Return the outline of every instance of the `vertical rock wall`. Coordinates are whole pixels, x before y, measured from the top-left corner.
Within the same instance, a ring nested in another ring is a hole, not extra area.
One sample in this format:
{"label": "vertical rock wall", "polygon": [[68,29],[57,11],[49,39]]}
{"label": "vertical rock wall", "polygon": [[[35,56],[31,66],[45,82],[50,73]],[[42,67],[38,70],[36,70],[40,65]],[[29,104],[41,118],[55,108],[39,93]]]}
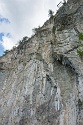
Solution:
{"label": "vertical rock wall", "polygon": [[[80,7],[76,2],[76,6],[71,14],[71,10],[68,6],[71,2],[61,7],[56,14],[54,18],[50,18],[40,29],[36,34],[22,45],[12,50],[6,55],[0,58],[0,125],[83,125],[83,68],[83,61],[77,53],[77,51],[79,44],[83,44],[83,41],[79,41],[78,36],[80,32],[83,32],[83,23],[82,19],[83,17],[82,13],[83,9],[82,2]],[[68,11],[62,11],[64,7]]]}

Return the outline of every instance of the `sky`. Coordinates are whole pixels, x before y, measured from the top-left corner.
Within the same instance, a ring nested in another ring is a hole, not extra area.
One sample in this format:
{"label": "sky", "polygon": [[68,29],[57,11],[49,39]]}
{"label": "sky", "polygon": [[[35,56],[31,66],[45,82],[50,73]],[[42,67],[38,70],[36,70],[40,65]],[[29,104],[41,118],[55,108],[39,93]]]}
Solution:
{"label": "sky", "polygon": [[0,0],[0,56],[2,55],[3,51],[12,49],[12,47],[16,45],[18,41],[22,39],[24,36],[28,36],[29,37],[33,34],[32,29],[39,27],[37,26],[42,26],[44,22],[48,19],[49,19],[48,14],[48,10],[50,9],[54,11],[55,14],[58,9],[57,5],[61,2],[59,1],[64,1],[62,0]]}

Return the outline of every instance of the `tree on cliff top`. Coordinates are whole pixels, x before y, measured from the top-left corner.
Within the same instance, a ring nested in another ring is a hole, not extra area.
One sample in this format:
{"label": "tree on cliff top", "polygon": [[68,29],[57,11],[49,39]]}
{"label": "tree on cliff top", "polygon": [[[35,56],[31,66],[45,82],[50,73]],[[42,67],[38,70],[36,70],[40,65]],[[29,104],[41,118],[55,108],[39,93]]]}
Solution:
{"label": "tree on cliff top", "polygon": [[10,50],[5,50],[3,54],[3,56],[7,54],[9,51]]}
{"label": "tree on cliff top", "polygon": [[53,17],[54,12],[53,11],[49,9],[48,14],[49,17]]}

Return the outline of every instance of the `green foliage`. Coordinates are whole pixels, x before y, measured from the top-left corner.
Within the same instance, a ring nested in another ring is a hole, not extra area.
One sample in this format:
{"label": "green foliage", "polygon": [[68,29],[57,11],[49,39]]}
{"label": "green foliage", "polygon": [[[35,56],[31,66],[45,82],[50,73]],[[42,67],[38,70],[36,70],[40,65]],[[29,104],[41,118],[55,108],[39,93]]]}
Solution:
{"label": "green foliage", "polygon": [[83,100],[82,102],[79,98],[78,103],[79,107],[82,107],[83,105]]}
{"label": "green foliage", "polygon": [[3,54],[3,56],[7,54],[9,51],[10,50],[5,50]]}
{"label": "green foliage", "polygon": [[23,47],[24,41],[20,40],[19,39],[18,46],[19,49],[23,49]]}
{"label": "green foliage", "polygon": [[29,39],[27,38],[29,37],[25,36],[22,38],[23,39],[18,41],[21,42],[21,43]]}
{"label": "green foliage", "polygon": [[83,33],[80,33],[79,36],[79,40],[83,40]]}
{"label": "green foliage", "polygon": [[25,38],[24,36],[22,40],[19,40],[18,45],[21,46],[28,40],[28,37],[26,35]]}
{"label": "green foliage", "polygon": [[33,33],[37,33],[37,28],[33,28],[35,29],[32,29]]}
{"label": "green foliage", "polygon": [[22,43],[22,41],[20,39],[18,43],[20,46]]}
{"label": "green foliage", "polygon": [[79,47],[83,47],[83,44],[80,44]]}
{"label": "green foliage", "polygon": [[40,32],[40,28],[42,27],[38,26],[38,28],[35,28],[31,30],[36,34],[39,30]]}
{"label": "green foliage", "polygon": [[53,17],[54,12],[53,11],[49,9],[48,14],[49,17]]}
{"label": "green foliage", "polygon": [[[83,44],[81,44],[79,45],[80,49],[77,50],[78,55],[81,57],[83,57]],[[83,40],[83,33],[80,33],[78,37],[79,37],[79,40]]]}
{"label": "green foliage", "polygon": [[24,42],[28,40],[28,37],[26,36],[24,37],[23,37],[22,41]]}
{"label": "green foliage", "polygon": [[77,50],[78,55],[82,57],[83,55],[83,51],[81,50]]}

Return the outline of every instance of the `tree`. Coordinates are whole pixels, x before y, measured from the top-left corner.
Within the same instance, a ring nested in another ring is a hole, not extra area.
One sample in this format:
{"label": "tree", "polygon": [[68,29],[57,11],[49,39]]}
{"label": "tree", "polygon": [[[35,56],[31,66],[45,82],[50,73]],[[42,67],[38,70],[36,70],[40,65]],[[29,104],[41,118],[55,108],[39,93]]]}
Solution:
{"label": "tree", "polygon": [[53,17],[54,12],[53,11],[49,9],[48,14],[49,17]]}
{"label": "tree", "polygon": [[23,37],[23,41],[22,39],[23,42],[28,40],[28,37],[27,36]]}
{"label": "tree", "polygon": [[21,45],[22,44],[22,40],[19,40],[18,45]]}
{"label": "tree", "polygon": [[38,28],[35,28],[31,30],[36,34],[39,30],[40,32],[40,28],[42,27],[38,26]]}
{"label": "tree", "polygon": [[5,50],[3,54],[3,56],[7,54],[9,51],[10,50]]}

